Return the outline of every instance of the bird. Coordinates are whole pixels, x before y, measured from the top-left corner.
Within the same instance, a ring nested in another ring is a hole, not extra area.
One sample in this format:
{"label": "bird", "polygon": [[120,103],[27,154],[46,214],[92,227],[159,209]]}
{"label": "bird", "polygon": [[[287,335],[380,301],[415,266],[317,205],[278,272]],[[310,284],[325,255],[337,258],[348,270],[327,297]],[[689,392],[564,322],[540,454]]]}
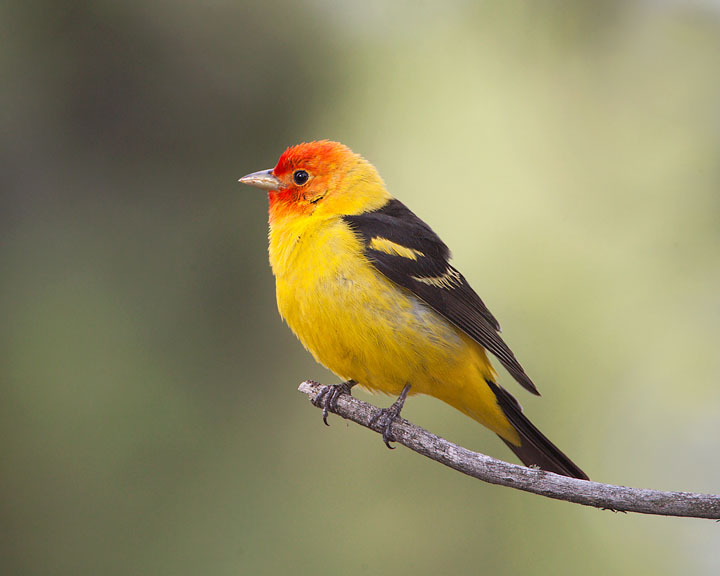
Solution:
{"label": "bird", "polygon": [[267,191],[269,202],[269,259],[276,282],[276,299],[280,315],[312,356],[343,381],[324,387],[317,401],[324,397],[323,419],[327,425],[328,410],[337,406],[337,399],[355,386],[398,397],[392,405],[379,413],[385,444],[391,447],[392,427],[409,395],[422,394],[441,400],[495,432],[525,465],[585,481],[589,477],[530,422],[518,401],[500,383],[488,355],[492,355],[523,388],[538,396],[537,388],[501,336],[499,323],[464,277],[451,263],[451,252],[434,231],[399,200],[391,195],[374,165],[339,142],[319,140],[287,147],[274,168],[247,174],[239,182]]}

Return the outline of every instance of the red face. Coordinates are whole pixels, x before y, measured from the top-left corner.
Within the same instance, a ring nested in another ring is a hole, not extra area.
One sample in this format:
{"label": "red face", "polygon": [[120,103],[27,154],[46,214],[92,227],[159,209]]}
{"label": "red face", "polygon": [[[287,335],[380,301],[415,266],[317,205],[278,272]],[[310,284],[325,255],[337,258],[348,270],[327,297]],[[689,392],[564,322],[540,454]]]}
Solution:
{"label": "red face", "polygon": [[289,148],[283,153],[273,171],[273,175],[281,182],[281,188],[269,192],[271,220],[281,216],[290,214],[303,215],[311,213],[330,191],[338,188],[342,179],[347,172],[346,167],[355,160],[356,156],[344,145],[329,140],[300,144]]}

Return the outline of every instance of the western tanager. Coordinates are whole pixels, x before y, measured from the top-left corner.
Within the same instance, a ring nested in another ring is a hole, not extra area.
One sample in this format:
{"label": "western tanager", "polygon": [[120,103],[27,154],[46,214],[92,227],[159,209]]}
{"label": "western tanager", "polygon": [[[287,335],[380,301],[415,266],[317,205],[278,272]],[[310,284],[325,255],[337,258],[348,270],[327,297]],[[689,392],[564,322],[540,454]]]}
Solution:
{"label": "western tanager", "polygon": [[276,280],[277,303],[281,315],[312,356],[344,380],[343,384],[328,386],[324,391],[324,420],[339,395],[356,384],[368,390],[399,396],[396,402],[383,412],[386,444],[392,439],[391,427],[408,394],[426,394],[442,400],[495,432],[525,464],[582,480],[588,477],[526,418],[518,401],[497,383],[497,375],[487,356],[490,351],[522,387],[537,395],[537,389],[499,333],[499,323],[457,269],[449,263],[450,251],[431,228],[388,192],[378,172],[369,162],[340,143],[320,140],[291,147],[282,154],[275,168],[247,175],[239,181],[269,191],[269,257]]}

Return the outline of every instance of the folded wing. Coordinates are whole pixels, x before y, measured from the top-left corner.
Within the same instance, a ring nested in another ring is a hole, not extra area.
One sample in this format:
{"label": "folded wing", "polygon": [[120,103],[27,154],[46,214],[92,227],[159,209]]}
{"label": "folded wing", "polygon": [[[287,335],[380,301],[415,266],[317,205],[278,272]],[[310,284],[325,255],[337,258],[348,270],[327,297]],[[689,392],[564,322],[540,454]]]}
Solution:
{"label": "folded wing", "polygon": [[537,389],[500,335],[499,323],[460,273],[449,263],[450,253],[447,247],[430,227],[398,200],[392,199],[382,209],[357,215],[349,215],[342,217],[364,242],[366,256],[376,269],[393,282],[409,290],[494,355],[517,381],[530,392],[540,395]]}

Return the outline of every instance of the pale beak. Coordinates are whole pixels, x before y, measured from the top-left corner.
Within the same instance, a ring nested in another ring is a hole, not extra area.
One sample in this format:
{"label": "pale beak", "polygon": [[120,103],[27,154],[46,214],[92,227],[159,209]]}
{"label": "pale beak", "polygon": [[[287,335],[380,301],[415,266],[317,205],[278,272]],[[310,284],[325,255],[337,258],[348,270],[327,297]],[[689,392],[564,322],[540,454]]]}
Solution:
{"label": "pale beak", "polygon": [[272,174],[273,169],[263,170],[249,174],[239,179],[239,182],[245,184],[259,188],[269,190],[278,190],[281,185],[280,181]]}

